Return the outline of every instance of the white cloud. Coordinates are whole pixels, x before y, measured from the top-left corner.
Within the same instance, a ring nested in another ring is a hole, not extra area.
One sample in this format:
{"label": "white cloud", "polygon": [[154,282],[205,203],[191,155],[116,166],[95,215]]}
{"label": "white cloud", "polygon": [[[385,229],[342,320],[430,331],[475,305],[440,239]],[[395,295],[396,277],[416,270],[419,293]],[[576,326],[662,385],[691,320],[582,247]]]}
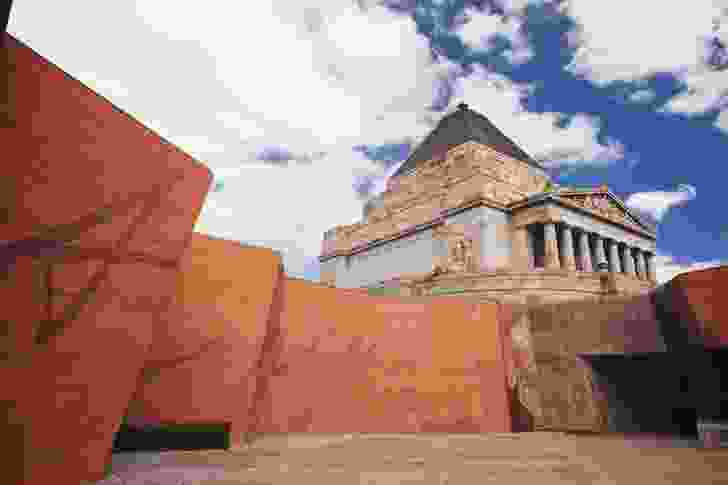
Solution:
{"label": "white cloud", "polygon": [[655,257],[655,271],[657,282],[660,284],[666,283],[679,274],[696,270],[706,269],[727,264],[728,262],[723,262],[719,260],[697,262],[689,264],[680,264],[675,262],[672,256],[664,254],[657,254]]}
{"label": "white cloud", "polygon": [[660,221],[671,207],[681,205],[695,198],[697,194],[695,187],[690,185],[679,185],[675,191],[671,192],[664,191],[644,192],[632,194],[626,199],[625,204],[630,208],[649,215],[656,220]]}
{"label": "white cloud", "polygon": [[[475,51],[489,51],[493,46],[493,41],[496,35],[503,36],[511,42],[511,48],[504,53],[511,63],[518,64],[528,61],[533,55],[527,38],[523,33],[521,29],[523,21],[518,15],[506,16],[473,10],[466,10],[466,17],[467,21],[457,29],[456,33],[467,47]],[[522,8],[515,8],[514,11],[518,12]]]}
{"label": "white cloud", "polygon": [[717,118],[716,122],[716,126],[721,129],[728,132],[728,110],[724,110],[723,109]]}
{"label": "white cloud", "polygon": [[644,0],[637,2],[622,0],[607,2],[596,0],[573,0],[566,3],[565,12],[576,21],[578,27],[567,35],[567,40],[578,48],[575,57],[567,69],[601,85],[617,80],[637,80],[658,72],[668,72],[677,76],[688,89],[671,100],[665,110],[692,114],[714,108],[719,100],[728,94],[728,71],[720,72],[709,68],[707,56],[707,42],[712,38],[720,39],[724,44],[728,42],[728,5],[722,0],[694,0],[689,8],[667,7],[663,0]]}
{"label": "white cloud", "polygon": [[260,127],[260,122],[250,118],[243,118],[240,113],[230,112],[221,112],[216,114],[216,118],[227,128],[238,132],[243,140],[247,140],[252,138],[261,137],[265,134],[264,130]]}
{"label": "white cloud", "polygon": [[672,72],[695,65],[701,55],[704,36],[710,32],[711,22],[721,12],[716,2],[709,0],[697,0],[691,3],[690,8],[665,8],[665,2],[658,0],[644,0],[638,3],[627,0],[616,0],[609,2],[594,0],[575,0],[568,2],[565,12],[576,21],[578,28],[571,37],[578,47],[577,55],[569,69],[582,73],[597,84],[622,79],[634,79],[665,70]]}
{"label": "white cloud", "polygon": [[533,157],[543,161],[546,166],[555,167],[610,163],[623,155],[623,148],[617,141],[604,145],[597,142],[596,138],[599,128],[598,122],[595,118],[580,114],[575,115],[565,127],[561,128],[556,125],[562,114],[550,112],[541,114],[527,112],[523,107],[522,101],[531,88],[529,86],[516,84],[504,77],[476,68],[472,74],[457,81],[455,96],[451,99],[451,106],[463,101],[490,119],[504,134],[512,139]]}
{"label": "white cloud", "polygon": [[[75,0],[60,3],[25,0],[15,5],[9,31],[72,75],[85,74],[85,80],[134,117],[209,165],[224,188],[209,195],[196,229],[217,236],[283,249],[290,274],[302,274],[309,259],[319,254],[322,233],[334,225],[350,223],[360,217],[362,203],[351,186],[356,177],[373,177],[376,191],[380,191],[388,172],[351,150],[354,145],[420,140],[430,128],[428,107],[433,102],[433,85],[458,68],[450,63],[433,64],[427,39],[417,33],[415,23],[407,16],[390,14],[373,0],[362,2],[314,1],[224,2],[212,8],[192,2],[154,1],[91,3]],[[535,156],[566,152],[588,158],[606,149],[595,142],[597,125],[584,116],[577,117],[565,130],[552,126],[559,114],[526,114],[519,103],[526,87],[492,75],[485,80],[477,72],[460,83],[461,99],[478,109]],[[256,155],[263,147],[280,147],[313,160],[277,168],[256,160]],[[515,40],[518,26],[516,17],[500,27]],[[65,18],[64,35],[59,37],[56,18]],[[91,39],[95,49],[87,49]]]}
{"label": "white cloud", "polygon": [[76,78],[91,89],[103,96],[113,103],[120,102],[129,97],[130,93],[128,89],[121,84],[118,80],[108,79],[100,79],[96,73],[90,72],[83,72],[76,75]]}
{"label": "white cloud", "polygon": [[687,90],[675,96],[665,105],[664,110],[689,114],[697,114],[713,108],[723,99],[728,98],[728,71],[713,71],[704,66],[697,66],[680,75],[681,81],[685,83]]}
{"label": "white cloud", "polygon": [[655,92],[651,90],[647,89],[641,89],[634,92],[629,96],[629,100],[636,103],[646,103],[652,101],[655,97]]}
{"label": "white cloud", "polygon": [[341,152],[331,152],[324,158],[307,164],[276,167],[261,163],[249,163],[236,168],[213,170],[215,175],[225,177],[226,183],[224,190],[209,194],[195,230],[227,238],[243,240],[249,243],[262,245],[283,251],[286,269],[292,275],[302,275],[307,260],[320,253],[322,234],[335,225],[351,223],[359,219],[361,214],[361,203],[354,195],[351,184],[354,175],[372,170],[372,163],[348,149]]}

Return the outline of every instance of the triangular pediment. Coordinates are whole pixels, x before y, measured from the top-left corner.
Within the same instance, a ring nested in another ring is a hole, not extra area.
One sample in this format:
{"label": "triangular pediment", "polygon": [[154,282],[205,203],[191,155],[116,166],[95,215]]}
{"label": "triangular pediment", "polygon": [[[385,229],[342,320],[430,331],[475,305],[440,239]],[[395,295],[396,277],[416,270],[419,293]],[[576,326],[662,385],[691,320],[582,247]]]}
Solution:
{"label": "triangular pediment", "polygon": [[581,208],[608,218],[617,222],[635,226],[651,233],[655,233],[655,228],[643,221],[635,215],[630,212],[619,198],[606,191],[580,192],[567,192],[554,193],[557,198]]}

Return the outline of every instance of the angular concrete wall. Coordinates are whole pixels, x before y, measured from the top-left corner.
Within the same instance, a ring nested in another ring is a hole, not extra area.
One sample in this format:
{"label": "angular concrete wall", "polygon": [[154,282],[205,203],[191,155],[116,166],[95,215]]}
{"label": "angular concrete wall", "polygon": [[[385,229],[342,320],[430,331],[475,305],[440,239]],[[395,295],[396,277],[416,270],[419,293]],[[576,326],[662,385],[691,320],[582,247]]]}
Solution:
{"label": "angular concrete wall", "polygon": [[199,421],[232,423],[232,442],[240,442],[251,425],[251,409],[260,374],[259,369],[263,343],[275,313],[271,314],[275,289],[281,285],[281,258],[275,251],[265,248],[243,246],[235,242],[194,234],[182,262],[174,304],[170,307],[163,324],[156,328],[151,355],[145,366],[144,377],[129,409],[130,422],[192,422]]}
{"label": "angular concrete wall", "polygon": [[153,338],[152,330],[169,302],[176,279],[176,264],[184,249],[212,177],[209,170],[157,136],[18,41],[5,33],[3,56],[11,89],[2,126],[3,162],[0,172],[0,289],[2,331],[0,377],[0,401],[4,415],[0,420],[4,449],[3,483],[48,484],[74,484],[101,478],[113,438]]}
{"label": "angular concrete wall", "polygon": [[660,316],[664,323],[668,343],[672,348],[679,349],[689,343],[710,348],[728,347],[728,266],[717,267],[680,274],[656,291],[656,302]]}
{"label": "angular concrete wall", "polygon": [[242,247],[234,243],[195,235],[183,262],[176,308],[170,308],[166,329],[155,334],[153,354],[146,369],[151,372],[130,405],[130,420],[140,422],[170,422],[223,421],[232,423],[234,444],[259,433],[308,431],[325,432],[509,431],[510,417],[506,390],[508,357],[500,335],[498,305],[473,303],[459,299],[411,299],[369,296],[366,292],[330,288],[310,282],[282,277],[279,256],[267,249]]}
{"label": "angular concrete wall", "polygon": [[270,364],[272,376],[267,396],[261,408],[258,432],[373,432],[460,431],[464,432],[509,431],[510,419],[506,392],[506,371],[498,324],[498,305],[473,303],[463,299],[422,299],[365,295],[324,287],[300,280],[287,279],[284,285],[279,333]]}

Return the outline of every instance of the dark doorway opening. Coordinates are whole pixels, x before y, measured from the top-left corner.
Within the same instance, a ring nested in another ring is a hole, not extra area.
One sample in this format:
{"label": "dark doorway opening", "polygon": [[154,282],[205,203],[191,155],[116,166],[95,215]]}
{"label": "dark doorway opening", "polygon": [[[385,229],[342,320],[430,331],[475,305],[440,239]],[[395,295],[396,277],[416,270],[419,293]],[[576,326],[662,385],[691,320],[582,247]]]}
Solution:
{"label": "dark doorway opening", "polygon": [[193,424],[164,424],[140,427],[124,424],[115,435],[112,452],[153,451],[230,449],[230,423],[195,423]]}
{"label": "dark doorway opening", "polygon": [[608,415],[608,431],[620,433],[639,433],[664,434],[692,439],[697,438],[698,403],[694,394],[694,379],[698,374],[683,360],[670,353],[648,353],[636,355],[611,355],[607,354],[582,356],[591,366],[594,373],[594,379],[604,398]]}

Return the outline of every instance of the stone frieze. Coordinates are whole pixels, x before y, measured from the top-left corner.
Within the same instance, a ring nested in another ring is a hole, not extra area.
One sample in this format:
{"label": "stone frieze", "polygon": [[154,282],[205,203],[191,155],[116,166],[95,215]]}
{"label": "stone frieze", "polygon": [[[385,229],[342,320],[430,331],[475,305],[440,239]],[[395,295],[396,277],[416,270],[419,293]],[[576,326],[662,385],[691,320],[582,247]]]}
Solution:
{"label": "stone frieze", "polygon": [[581,208],[597,214],[619,224],[627,225],[642,231],[646,229],[631,217],[606,194],[589,194],[585,195],[563,196],[560,198],[565,201],[573,204]]}

